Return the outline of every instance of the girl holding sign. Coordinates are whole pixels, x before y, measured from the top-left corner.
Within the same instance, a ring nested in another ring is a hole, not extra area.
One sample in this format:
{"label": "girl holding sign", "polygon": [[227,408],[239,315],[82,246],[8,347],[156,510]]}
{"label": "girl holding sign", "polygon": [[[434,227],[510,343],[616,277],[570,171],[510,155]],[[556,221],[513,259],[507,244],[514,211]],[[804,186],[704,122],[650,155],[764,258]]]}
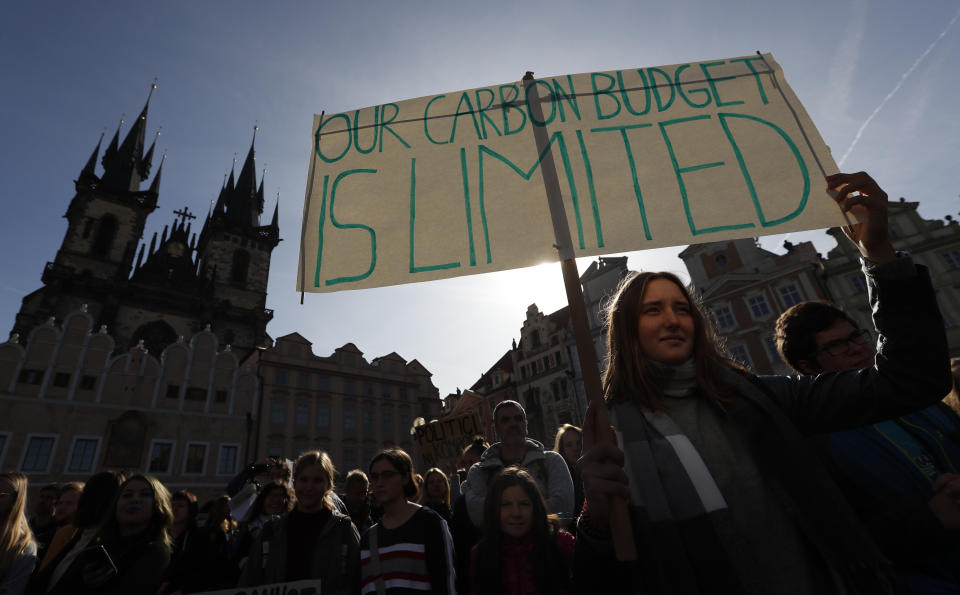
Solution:
{"label": "girl holding sign", "polygon": [[[806,436],[871,424],[904,414],[939,400],[950,388],[943,324],[928,274],[905,255],[896,255],[887,237],[887,196],[866,173],[830,175],[826,182],[845,211],[860,204],[869,212],[869,221],[843,229],[861,251],[875,324],[881,336],[875,365],[867,369],[799,377],[756,377],[726,355],[709,319],[677,277],[668,273],[639,273],[624,279],[607,310],[609,363],[603,380],[607,404],[591,403],[584,425],[584,454],[580,461],[587,503],[578,523],[577,555],[578,583],[584,592],[707,593],[896,593],[897,577],[858,522],[853,511],[809,447]],[[627,498],[638,559],[616,563],[611,542],[610,497]],[[597,407],[607,406],[616,436],[597,422]]]}

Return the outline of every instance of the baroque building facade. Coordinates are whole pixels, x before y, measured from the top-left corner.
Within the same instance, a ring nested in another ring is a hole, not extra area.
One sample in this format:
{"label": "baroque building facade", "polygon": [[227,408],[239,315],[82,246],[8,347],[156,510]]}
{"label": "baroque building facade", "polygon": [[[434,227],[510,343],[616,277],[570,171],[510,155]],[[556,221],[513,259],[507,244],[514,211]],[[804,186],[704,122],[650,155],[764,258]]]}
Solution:
{"label": "baroque building facade", "polygon": [[155,142],[144,152],[150,97],[122,141],[119,127],[100,159],[101,174],[97,167],[103,136],[75,181],[75,193],[66,210],[67,230],[52,262],[46,264],[41,278],[44,285],[24,298],[12,331],[23,336],[51,317],[59,321],[85,304],[97,327],[107,325],[119,351],[125,351],[141,342],[155,355],[179,338],[192,336],[209,325],[222,345],[231,345],[241,356],[270,343],[265,329],[273,314],[265,305],[271,252],[280,240],[276,207],[270,224],[259,225],[263,207],[263,179],[257,184],[253,143],[238,177],[231,172],[199,234],[191,233],[193,215],[187,207],[173,212],[178,216],[164,228],[159,241],[155,232],[148,246],[143,235],[148,216],[157,209],[163,164],[162,160],[147,190],[140,187],[148,179],[154,159]]}
{"label": "baroque building facade", "polygon": [[416,360],[407,361],[394,352],[368,361],[353,343],[347,343],[326,357],[314,355],[311,342],[296,332],[277,338],[274,346],[254,351],[244,363],[255,369],[262,380],[263,397],[260,426],[256,440],[258,457],[282,455],[293,458],[302,451],[318,448],[328,451],[341,475],[354,468],[365,469],[377,451],[385,447],[398,446],[411,453],[416,452],[411,430],[415,418],[434,419],[439,418],[441,403],[438,390],[430,380],[431,374]]}
{"label": "baroque building facade", "polygon": [[820,258],[811,242],[803,242],[795,245],[787,242],[785,254],[777,254],[761,248],[756,239],[748,238],[689,246],[679,254],[686,266],[698,298],[712,315],[718,331],[725,340],[729,354],[760,374],[788,374],[792,371],[779,357],[774,338],[774,325],[780,314],[792,305],[803,301],[829,299],[822,282]]}
{"label": "baroque building facade", "polygon": [[[791,305],[808,300],[825,300],[837,304],[862,328],[873,329],[865,279],[861,270],[860,253],[839,228],[825,230],[837,243],[825,256],[818,253],[810,242],[795,244],[784,242],[785,253],[777,254],[761,248],[755,238],[691,245],[681,253],[698,296],[712,314],[718,331],[724,338],[729,353],[759,374],[788,374],[794,372],[780,357],[775,346],[774,325],[778,316]],[[946,328],[951,355],[960,357],[960,227],[950,214],[943,219],[923,219],[917,211],[918,203],[901,199],[888,202],[889,233],[895,249],[910,252],[914,261],[929,268]]]}

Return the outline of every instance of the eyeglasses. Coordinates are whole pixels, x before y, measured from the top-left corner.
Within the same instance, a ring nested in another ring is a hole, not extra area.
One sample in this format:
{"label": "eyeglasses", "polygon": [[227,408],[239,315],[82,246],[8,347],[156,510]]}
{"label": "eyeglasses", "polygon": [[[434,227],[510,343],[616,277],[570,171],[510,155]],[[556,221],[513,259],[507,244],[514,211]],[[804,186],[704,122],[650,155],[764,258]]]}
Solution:
{"label": "eyeglasses", "polygon": [[813,352],[810,357],[815,358],[823,353],[827,353],[833,356],[839,356],[848,353],[852,345],[866,345],[872,343],[872,335],[870,331],[866,329],[857,329],[846,338],[838,339],[829,342],[819,349]]}
{"label": "eyeglasses", "polygon": [[401,473],[397,471],[391,470],[385,470],[380,473],[374,472],[370,473],[369,478],[372,483],[376,482],[382,478],[385,482],[397,476],[401,475]]}

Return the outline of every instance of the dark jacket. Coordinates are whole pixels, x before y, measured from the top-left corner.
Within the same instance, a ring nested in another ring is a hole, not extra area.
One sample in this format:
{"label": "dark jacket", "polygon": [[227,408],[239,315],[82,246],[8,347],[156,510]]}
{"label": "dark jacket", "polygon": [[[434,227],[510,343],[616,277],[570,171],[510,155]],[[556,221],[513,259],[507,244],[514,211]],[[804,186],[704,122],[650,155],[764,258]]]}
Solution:
{"label": "dark jacket", "polygon": [[[321,579],[324,594],[350,593],[359,581],[359,534],[350,519],[335,509],[319,534],[311,557],[312,577]],[[285,582],[287,557],[289,515],[274,520],[264,526],[253,542],[239,586],[254,586]],[[269,542],[269,547],[264,548],[264,542]]]}
{"label": "dark jacket", "polygon": [[[836,593],[897,593],[900,587],[889,563],[883,558],[840,491],[810,447],[806,436],[854,428],[903,415],[938,401],[950,388],[947,344],[934,293],[926,270],[917,266],[917,276],[898,281],[867,276],[875,326],[880,333],[879,348],[874,368],[802,377],[770,377],[740,376],[731,369],[725,379],[739,384],[738,394],[724,406],[730,421],[730,430],[746,437],[757,466],[834,583]],[[640,548],[638,563],[621,565],[613,562],[611,542],[589,536],[577,539],[576,568],[591,579],[579,584],[584,592],[632,592],[625,582],[641,582],[648,593],[681,593],[665,581],[650,580],[654,572],[644,568],[644,551]],[[633,518],[635,539],[641,529]]]}

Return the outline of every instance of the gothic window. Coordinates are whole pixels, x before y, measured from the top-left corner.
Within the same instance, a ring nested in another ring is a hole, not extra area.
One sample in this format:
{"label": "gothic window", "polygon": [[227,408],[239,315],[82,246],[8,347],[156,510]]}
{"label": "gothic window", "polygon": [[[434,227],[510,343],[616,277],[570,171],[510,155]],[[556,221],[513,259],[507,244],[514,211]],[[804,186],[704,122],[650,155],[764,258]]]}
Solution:
{"label": "gothic window", "polygon": [[117,233],[118,227],[117,219],[113,215],[107,214],[101,218],[92,246],[92,253],[97,256],[105,257],[108,256]]}
{"label": "gothic window", "polygon": [[239,249],[234,252],[230,278],[232,283],[236,283],[241,284],[246,283],[250,259],[250,254],[245,250]]}

